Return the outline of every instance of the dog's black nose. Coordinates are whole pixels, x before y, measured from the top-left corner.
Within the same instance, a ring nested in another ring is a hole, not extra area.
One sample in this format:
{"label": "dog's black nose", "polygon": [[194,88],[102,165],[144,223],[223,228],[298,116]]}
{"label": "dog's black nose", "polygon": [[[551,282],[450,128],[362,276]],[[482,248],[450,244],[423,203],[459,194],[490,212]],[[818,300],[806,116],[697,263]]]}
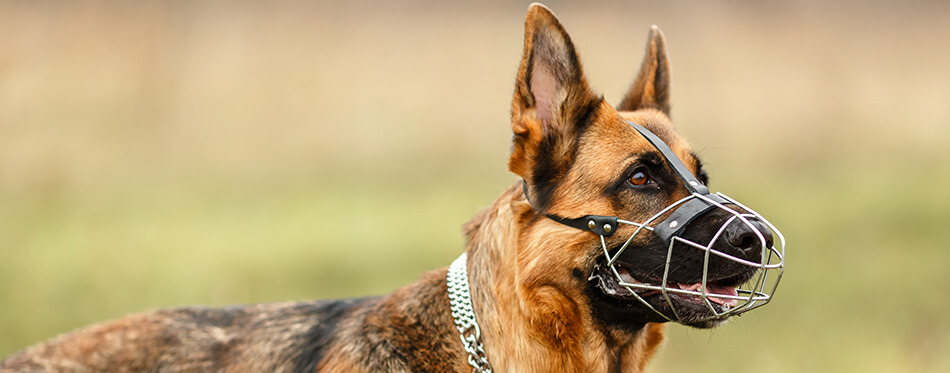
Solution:
{"label": "dog's black nose", "polygon": [[758,259],[762,249],[773,246],[773,236],[771,230],[762,222],[757,219],[748,219],[749,224],[737,219],[732,222],[723,233],[727,243],[735,249],[742,258],[751,260]]}

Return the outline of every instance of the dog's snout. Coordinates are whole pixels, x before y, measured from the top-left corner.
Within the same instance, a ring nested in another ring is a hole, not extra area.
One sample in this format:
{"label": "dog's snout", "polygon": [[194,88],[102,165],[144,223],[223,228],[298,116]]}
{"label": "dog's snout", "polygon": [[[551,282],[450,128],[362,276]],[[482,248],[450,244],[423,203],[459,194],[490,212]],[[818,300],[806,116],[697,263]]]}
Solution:
{"label": "dog's snout", "polygon": [[740,220],[735,220],[729,225],[724,233],[726,242],[733,248],[743,257],[747,259],[751,259],[760,254],[762,249],[773,246],[773,238],[771,230],[763,223],[756,219],[749,219],[747,224]]}

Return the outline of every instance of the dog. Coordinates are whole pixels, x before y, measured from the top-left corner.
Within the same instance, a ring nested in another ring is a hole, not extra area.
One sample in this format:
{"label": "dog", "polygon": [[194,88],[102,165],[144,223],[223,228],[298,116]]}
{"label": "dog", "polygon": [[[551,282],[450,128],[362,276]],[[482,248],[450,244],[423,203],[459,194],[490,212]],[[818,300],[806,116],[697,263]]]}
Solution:
{"label": "dog", "polygon": [[761,216],[725,196],[707,192],[708,176],[699,159],[670,121],[670,70],[663,34],[654,25],[649,33],[645,57],[631,87],[615,109],[589,87],[572,40],[556,16],[541,4],[531,4],[525,20],[524,49],[511,105],[512,148],[507,168],[521,178],[464,226],[465,252],[452,266],[424,274],[418,281],[382,297],[210,308],[194,307],[154,311],[82,328],[26,349],[0,362],[2,372],[45,371],[175,372],[182,371],[453,372],[640,372],[659,348],[667,321],[699,328],[709,328],[768,301],[777,283],[776,275],[763,280],[761,275],[784,264],[784,237],[775,249],[777,230]]}

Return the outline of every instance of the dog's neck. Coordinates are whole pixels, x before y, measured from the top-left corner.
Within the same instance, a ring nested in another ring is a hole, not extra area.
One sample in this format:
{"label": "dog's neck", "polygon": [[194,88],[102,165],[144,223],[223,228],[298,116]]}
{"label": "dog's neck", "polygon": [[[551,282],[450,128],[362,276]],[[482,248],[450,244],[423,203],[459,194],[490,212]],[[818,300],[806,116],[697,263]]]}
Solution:
{"label": "dog's neck", "polygon": [[[590,372],[640,372],[662,338],[662,324],[645,324],[643,328],[634,331],[608,328],[593,318],[587,302],[578,286],[564,286],[556,284],[538,284],[527,278],[523,271],[535,258],[523,257],[523,253],[555,252],[557,247],[529,249],[521,246],[539,243],[525,236],[532,233],[526,228],[538,220],[538,216],[526,201],[521,188],[521,182],[509,186],[492,205],[480,213],[465,227],[469,265],[469,279],[476,316],[482,332],[482,340],[488,357],[496,371],[567,371]],[[492,360],[492,356],[506,356],[509,358]],[[518,307],[494,307],[500,304],[513,305]],[[582,278],[574,281],[586,281],[586,275]]]}

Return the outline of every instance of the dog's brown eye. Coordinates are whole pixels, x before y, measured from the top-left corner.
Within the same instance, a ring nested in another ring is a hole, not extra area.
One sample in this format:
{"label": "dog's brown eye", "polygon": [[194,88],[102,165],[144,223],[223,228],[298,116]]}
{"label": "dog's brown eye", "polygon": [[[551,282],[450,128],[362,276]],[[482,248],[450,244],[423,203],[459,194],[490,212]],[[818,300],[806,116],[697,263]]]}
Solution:
{"label": "dog's brown eye", "polygon": [[649,178],[648,177],[645,173],[641,171],[636,171],[628,180],[631,184],[639,186],[644,185],[649,182]]}

